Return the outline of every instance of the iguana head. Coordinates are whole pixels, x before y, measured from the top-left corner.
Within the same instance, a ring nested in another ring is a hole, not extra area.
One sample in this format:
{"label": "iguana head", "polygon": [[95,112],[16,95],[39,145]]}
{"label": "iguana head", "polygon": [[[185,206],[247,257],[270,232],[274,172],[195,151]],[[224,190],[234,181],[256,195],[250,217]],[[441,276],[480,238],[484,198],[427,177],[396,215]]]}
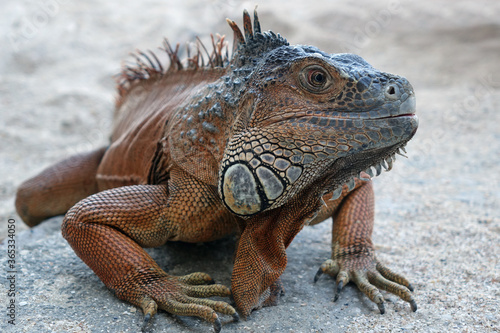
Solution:
{"label": "iguana head", "polygon": [[327,54],[312,46],[291,46],[282,37],[271,32],[261,32],[257,17],[252,32],[249,15],[244,13],[245,39],[233,21],[229,23],[235,31],[236,51],[231,63],[232,73],[225,78],[229,86],[235,81],[245,80],[244,89],[239,90],[237,116],[221,164],[219,183],[219,191],[226,206],[234,213],[244,218],[280,207],[301,191],[312,191],[319,197],[328,192],[336,190],[363,171],[373,176],[372,166],[378,176],[382,167],[391,168],[396,154],[410,140],[417,130],[418,120],[415,114],[415,96],[412,86],[405,78],[376,70],[361,57],[351,54]]}

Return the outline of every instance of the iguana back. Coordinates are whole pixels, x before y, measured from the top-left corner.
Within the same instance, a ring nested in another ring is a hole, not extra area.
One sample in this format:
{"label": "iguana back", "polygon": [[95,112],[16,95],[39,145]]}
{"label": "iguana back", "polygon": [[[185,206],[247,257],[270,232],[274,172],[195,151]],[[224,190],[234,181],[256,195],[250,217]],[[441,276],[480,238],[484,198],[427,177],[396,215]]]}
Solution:
{"label": "iguana back", "polygon": [[192,101],[194,96],[208,84],[219,78],[226,71],[221,68],[209,68],[205,69],[179,69],[169,73],[155,72],[147,79],[139,79],[125,82],[131,87],[124,88],[122,82],[121,95],[117,103],[114,119],[114,127],[112,132],[110,145],[104,156],[97,172],[97,178],[99,185],[99,190],[134,184],[157,184],[167,181],[170,167],[170,153],[167,141],[171,128],[170,124],[186,102]]}

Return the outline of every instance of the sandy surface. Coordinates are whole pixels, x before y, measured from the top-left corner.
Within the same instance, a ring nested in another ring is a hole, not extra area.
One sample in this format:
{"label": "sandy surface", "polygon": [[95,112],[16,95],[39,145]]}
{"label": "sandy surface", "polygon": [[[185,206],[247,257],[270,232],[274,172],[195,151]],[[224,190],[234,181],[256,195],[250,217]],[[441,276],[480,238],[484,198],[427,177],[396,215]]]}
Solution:
{"label": "sandy surface", "polygon": [[[383,317],[352,288],[345,301],[362,302],[347,317],[341,314],[342,305],[329,302],[333,292],[333,280],[326,279],[313,288],[309,286],[317,267],[329,254],[329,228],[326,224],[305,231],[289,249],[291,268],[287,269],[288,293],[282,305],[256,313],[247,322],[226,326],[224,330],[261,332],[265,329],[286,332],[346,331],[477,332],[499,331],[500,271],[500,1],[372,1],[365,0],[354,3],[347,1],[326,2],[274,1],[259,5],[262,27],[283,34],[292,44],[310,44],[332,53],[349,51],[361,55],[377,68],[406,76],[416,89],[420,129],[408,148],[409,159],[398,159],[394,169],[376,179],[377,213],[374,240],[380,258],[395,270],[405,273],[414,282],[419,312],[410,313],[407,306],[394,298]],[[6,236],[8,218],[15,218],[18,233],[26,228],[15,213],[13,203],[16,186],[59,159],[104,145],[108,136],[115,93],[112,75],[119,71],[121,62],[136,48],[155,49],[165,35],[173,43],[193,40],[196,35],[205,38],[212,32],[230,33],[224,18],[230,17],[241,23],[242,8],[254,9],[255,2],[219,1],[144,1],[131,4],[115,1],[11,1],[2,5],[0,24],[2,47],[0,68],[0,239]],[[88,313],[85,303],[69,318],[62,312],[36,318],[46,323],[72,320],[80,324],[72,328],[54,325],[42,331],[100,331],[92,316],[78,317],[78,313]],[[18,297],[26,301],[22,322],[15,329],[21,331],[35,321],[30,312],[65,293],[60,289],[45,292],[43,283],[38,291],[44,297],[21,293]],[[44,246],[45,238],[38,238],[23,244],[27,267],[37,267],[31,253],[37,253],[39,262],[50,259],[57,265],[57,261]],[[66,254],[88,276],[93,276],[70,251],[56,231],[48,237],[53,247]],[[168,330],[192,332],[191,326],[164,316],[160,319],[174,325]],[[99,296],[113,301],[98,280],[87,277]],[[136,327],[141,314],[133,312],[129,327]],[[58,282],[64,272],[56,269],[49,277]],[[317,292],[328,298],[315,305]],[[225,260],[223,272],[230,272],[230,260]],[[197,322],[199,333],[209,327]],[[111,303],[128,311],[129,305]],[[0,301],[6,301],[6,292],[1,291]],[[7,322],[1,315],[0,331]]]}

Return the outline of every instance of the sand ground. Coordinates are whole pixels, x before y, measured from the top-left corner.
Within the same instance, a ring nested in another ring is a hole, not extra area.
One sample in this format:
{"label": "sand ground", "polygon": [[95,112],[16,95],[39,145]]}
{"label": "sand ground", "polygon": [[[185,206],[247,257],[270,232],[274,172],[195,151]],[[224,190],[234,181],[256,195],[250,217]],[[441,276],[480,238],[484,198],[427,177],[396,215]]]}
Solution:
{"label": "sand ground", "polygon": [[[356,1],[295,1],[260,2],[259,12],[263,29],[281,33],[293,44],[312,44],[330,53],[351,52],[361,55],[376,68],[406,76],[416,89],[420,129],[408,147],[408,159],[398,159],[393,170],[376,178],[377,212],[374,239],[379,257],[395,270],[405,273],[414,282],[419,311],[410,314],[406,305],[396,299],[383,317],[353,289],[347,296],[362,303],[346,317],[327,299],[321,309],[315,308],[315,293],[333,296],[333,280],[324,279],[310,292],[301,292],[297,284],[310,284],[317,266],[329,255],[329,226],[325,224],[305,231],[290,247],[290,265],[285,280],[292,285],[282,305],[255,313],[249,321],[224,327],[225,331],[262,331],[266,328],[285,332],[347,331],[476,332],[499,331],[500,271],[500,1]],[[155,49],[166,36],[172,43],[190,41],[197,35],[205,39],[212,31],[232,36],[224,18],[229,17],[241,22],[242,8],[253,9],[256,2],[225,0],[199,1],[143,1],[130,4],[115,0],[75,2],[59,0],[5,2],[0,13],[0,34],[2,41],[0,70],[0,239],[7,235],[7,219],[15,219],[18,233],[27,228],[16,215],[13,203],[16,188],[22,181],[62,158],[105,145],[109,132],[115,94],[113,75],[119,71],[121,62],[135,49]],[[68,318],[56,312],[52,317],[37,317],[42,322],[75,320],[77,326],[45,326],[47,331],[100,331],[104,328],[93,322],[92,316]],[[24,317],[14,330],[30,332],[36,311],[34,304],[51,304],[51,298],[40,286],[39,295],[20,295],[25,301]],[[55,231],[50,237],[67,256],[74,256]],[[42,263],[45,240],[31,239]],[[168,330],[191,332],[190,325],[175,321]],[[209,327],[197,322],[199,332]],[[231,272],[228,259],[223,272]],[[32,255],[26,244],[25,257]],[[6,293],[2,291],[0,300],[6,300]],[[59,279],[56,269],[51,278]],[[157,320],[172,321],[168,316]],[[336,315],[330,318],[325,309]],[[3,314],[0,327],[6,324]],[[37,263],[29,258],[32,268]]]}

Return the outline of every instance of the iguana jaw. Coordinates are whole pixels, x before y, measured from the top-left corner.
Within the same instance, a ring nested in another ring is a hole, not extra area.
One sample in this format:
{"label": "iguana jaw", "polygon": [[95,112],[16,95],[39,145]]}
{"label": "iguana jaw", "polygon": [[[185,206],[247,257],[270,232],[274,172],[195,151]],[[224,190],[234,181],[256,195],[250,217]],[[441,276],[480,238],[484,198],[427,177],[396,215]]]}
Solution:
{"label": "iguana jaw", "polygon": [[[380,171],[380,166],[383,161],[391,164],[398,149],[404,146],[414,135],[418,126],[418,119],[416,115],[407,112],[412,110],[404,108],[404,114],[373,119],[363,119],[363,130],[359,136],[359,140],[355,120],[349,119],[325,118],[333,124],[343,124],[335,128],[324,127],[322,132],[330,135],[332,146],[328,139],[317,140],[317,144],[308,150],[294,143],[292,148],[284,147],[280,156],[276,152],[280,147],[273,149],[272,139],[266,138],[270,143],[252,144],[259,140],[259,136],[248,133],[249,142],[243,144],[239,152],[224,160],[220,180],[220,192],[226,206],[234,213],[244,218],[280,207],[306,187],[313,187],[321,194],[334,190],[350,180],[354,176],[365,170],[373,175],[369,168],[374,167],[378,175]],[[291,123],[306,124],[304,133],[298,132],[297,136],[318,130],[318,125],[300,121],[300,118],[290,119]],[[277,128],[293,128],[293,126],[278,125]],[[319,152],[314,156],[312,150],[318,148]],[[287,151],[292,155],[287,158],[285,155]],[[306,116],[302,118],[314,119]],[[348,140],[342,138],[353,138]]]}
{"label": "iguana jaw", "polygon": [[347,184],[348,188],[352,188],[354,181],[354,177],[363,178],[359,173],[363,172],[371,178],[380,174],[384,168],[387,172],[391,170],[397,154],[406,157],[403,153],[406,153],[405,147],[407,143],[415,134],[418,127],[418,117],[412,113],[395,116],[380,118],[381,119],[391,119],[406,124],[405,135],[405,139],[397,140],[391,144],[385,144],[380,147],[362,150],[344,157],[336,159],[326,168],[331,172],[324,172],[326,181],[324,183],[329,184],[325,189],[323,194],[334,190],[334,195],[331,200],[337,199],[341,192],[343,184]]}

